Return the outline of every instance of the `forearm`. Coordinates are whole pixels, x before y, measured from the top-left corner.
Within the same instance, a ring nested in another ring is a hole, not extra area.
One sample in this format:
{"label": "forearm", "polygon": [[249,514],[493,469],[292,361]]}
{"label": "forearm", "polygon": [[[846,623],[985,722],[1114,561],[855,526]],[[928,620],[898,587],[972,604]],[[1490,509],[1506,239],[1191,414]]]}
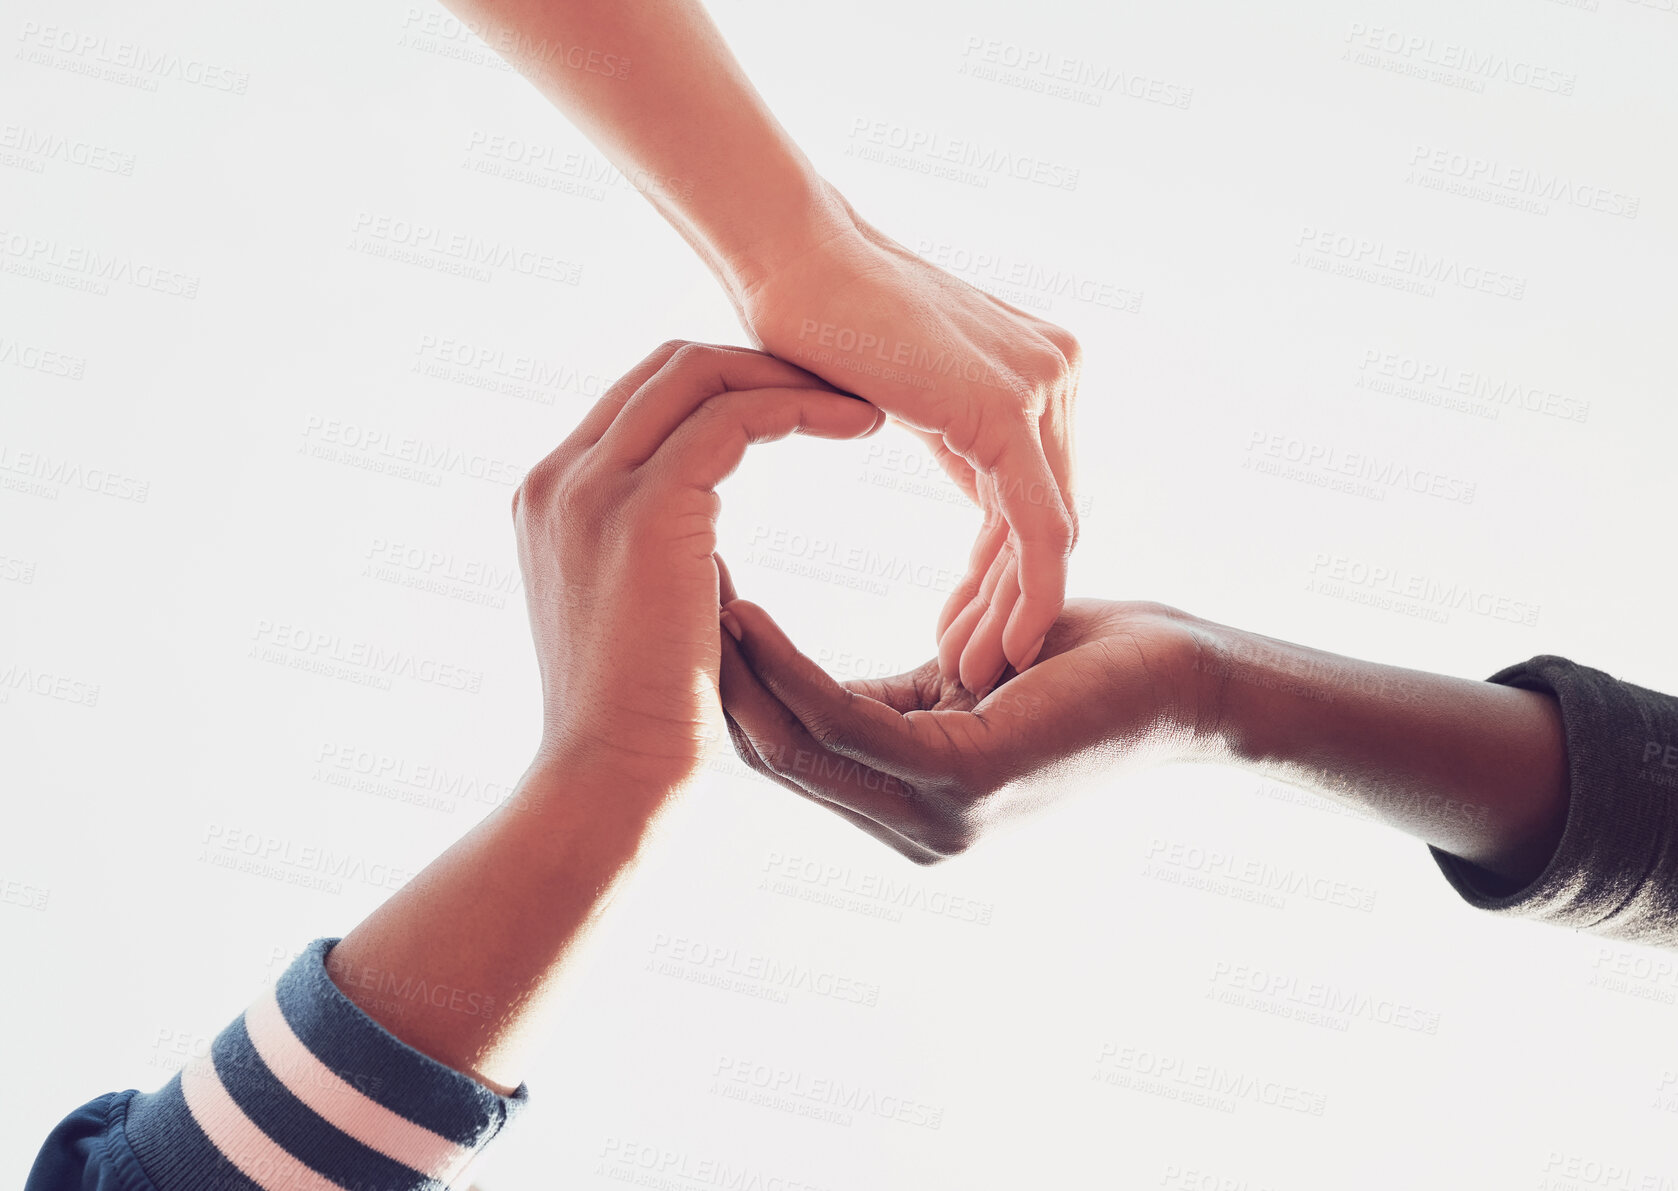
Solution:
{"label": "forearm", "polygon": [[1568,775],[1561,714],[1553,699],[1542,693],[1351,659],[1202,621],[1196,630],[1204,646],[1198,667],[1207,719],[1202,736],[1216,757],[1356,805],[1398,828],[1519,885],[1535,877],[1556,849],[1568,811]]}
{"label": "forearm", "polygon": [[594,774],[552,765],[528,772],[512,797],[349,933],[328,955],[327,967],[335,984],[381,1025],[407,1044],[505,1094],[517,1087],[532,1034],[560,976],[644,844],[667,796]]}
{"label": "forearm", "polygon": [[446,4],[558,106],[649,199],[702,256],[731,292],[738,293],[816,237],[845,225],[846,207],[820,178],[754,89],[701,4],[691,0],[447,0]]}

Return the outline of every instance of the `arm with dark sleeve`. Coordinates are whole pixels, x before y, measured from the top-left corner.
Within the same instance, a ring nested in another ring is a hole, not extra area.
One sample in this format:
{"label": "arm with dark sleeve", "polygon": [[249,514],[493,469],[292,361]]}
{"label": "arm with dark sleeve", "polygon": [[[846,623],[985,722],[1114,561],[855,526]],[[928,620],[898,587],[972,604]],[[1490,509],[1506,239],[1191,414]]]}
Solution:
{"label": "arm with dark sleeve", "polygon": [[1534,879],[1514,889],[1471,862],[1429,845],[1448,881],[1469,903],[1483,909],[1545,920],[1561,926],[1654,946],[1678,947],[1678,697],[1646,689],[1560,657],[1544,654],[1498,672],[1490,682],[1546,693],[1558,703],[1564,731],[1569,797],[1564,829],[1549,862]]}
{"label": "arm with dark sleeve", "polygon": [[1067,778],[1089,763],[1203,761],[1239,766],[1314,792],[1425,841],[1452,884],[1472,905],[1652,945],[1678,947],[1678,700],[1553,656],[1541,656],[1480,681],[1356,659],[1223,625],[1158,604],[1078,600],[1068,605],[1044,659],[983,701],[960,703],[927,667],[891,679],[838,684],[796,648],[763,609],[731,595],[725,610],[740,632],[738,662],[725,667],[724,699],[737,747],[755,768],[852,816],[854,822],[923,864],[954,855],[1015,813],[1041,805],[1071,785]]}

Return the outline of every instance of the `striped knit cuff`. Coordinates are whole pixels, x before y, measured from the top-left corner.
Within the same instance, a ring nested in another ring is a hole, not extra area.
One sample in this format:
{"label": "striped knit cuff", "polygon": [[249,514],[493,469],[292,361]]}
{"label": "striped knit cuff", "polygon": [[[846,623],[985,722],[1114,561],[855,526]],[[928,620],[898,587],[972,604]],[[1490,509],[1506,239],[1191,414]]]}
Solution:
{"label": "striped knit cuff", "polygon": [[344,995],[328,977],[323,960],[337,939],[313,942],[267,993],[215,1038],[209,1057],[193,1062],[157,1093],[136,1096],[129,1109],[126,1130],[129,1144],[159,1191],[411,1191],[439,1191],[460,1181],[469,1162],[525,1104],[525,1086],[506,1098],[398,1040]]}

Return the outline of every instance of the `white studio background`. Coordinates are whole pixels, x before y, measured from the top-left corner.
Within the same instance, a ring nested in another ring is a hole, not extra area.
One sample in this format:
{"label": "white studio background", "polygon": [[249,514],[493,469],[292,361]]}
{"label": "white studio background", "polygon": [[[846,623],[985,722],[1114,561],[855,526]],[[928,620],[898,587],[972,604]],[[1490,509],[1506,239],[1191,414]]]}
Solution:
{"label": "white studio background", "polygon": [[[269,6],[2,0],[0,42],[0,939],[4,945],[0,1179],[16,1186],[50,1125],[102,1091],[160,1086],[313,937],[341,934],[501,797],[534,745],[538,693],[507,512],[512,479],[559,442],[601,387],[666,338],[743,341],[725,297],[685,246],[562,118],[427,0]],[[1538,653],[1560,653],[1656,689],[1678,690],[1671,608],[1678,171],[1678,15],[1671,0],[1108,4],[871,0],[833,6],[718,0],[711,7],[750,74],[814,161],[881,228],[968,278],[1075,330],[1088,353],[1079,417],[1083,525],[1074,592],[1162,600],[1219,620],[1362,657],[1478,677]],[[922,870],[721,756],[611,913],[530,1081],[532,1109],[477,1170],[481,1187],[1017,1188],[1678,1188],[1678,957],[1476,913],[1451,892],[1421,844],[1237,771],[1184,767],[1118,779],[942,868]],[[806,649],[846,676],[904,669],[930,652],[932,622],[977,523],[908,438],[890,431],[866,443],[796,442],[760,449],[725,487],[724,548],[744,593],[776,612]],[[1356,887],[1361,904],[1197,886],[1216,854]],[[446,255],[402,241],[418,224],[546,255],[551,273],[450,274]],[[309,637],[423,660],[436,682],[306,670]],[[983,170],[948,178],[919,146],[934,137],[1041,163],[1059,187]],[[1325,452],[1444,477],[1436,494],[1391,484],[1335,491]],[[126,41],[193,69],[103,78],[100,47]],[[390,452],[406,439],[446,462],[395,475]],[[1393,263],[1420,253],[1449,266],[1427,285]],[[257,840],[269,863],[240,870],[228,842]],[[71,254],[117,262],[106,278],[61,264]],[[1071,96],[1043,77],[1064,67],[1083,79]],[[1339,1005],[1312,1018],[1314,985]]]}

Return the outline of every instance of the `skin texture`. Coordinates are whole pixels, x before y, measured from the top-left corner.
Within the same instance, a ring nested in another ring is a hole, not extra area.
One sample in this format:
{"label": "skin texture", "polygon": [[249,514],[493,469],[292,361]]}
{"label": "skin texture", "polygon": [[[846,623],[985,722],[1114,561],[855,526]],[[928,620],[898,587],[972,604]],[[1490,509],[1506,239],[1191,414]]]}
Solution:
{"label": "skin texture", "polygon": [[[649,839],[661,812],[693,776],[721,729],[715,486],[739,465],[748,446],[798,433],[837,438],[864,437],[883,423],[880,412],[783,362],[750,350],[670,343],[654,352],[606,393],[562,446],[534,467],[514,495],[513,516],[542,684],[543,730],[535,758],[512,797],[347,935],[328,955],[328,972],[348,996],[404,1042],[504,1093],[516,1087],[533,1028],[599,915]],[[381,998],[373,972],[460,993],[442,1004]]]}
{"label": "skin texture", "polygon": [[1484,869],[1490,885],[1515,889],[1538,875],[1559,842],[1569,800],[1562,726],[1554,699],[1539,693],[1344,658],[1205,621],[1160,604],[1071,600],[1051,631],[1037,664],[979,701],[941,680],[935,662],[894,678],[839,684],[801,654],[763,609],[736,597],[722,611],[739,636],[724,646],[722,695],[732,737],[744,761],[784,785],[823,803],[920,864],[957,855],[1016,815],[1058,798],[1081,771],[1180,760],[1235,764],[1348,803]]}
{"label": "skin texture", "polygon": [[936,624],[942,671],[983,694],[1005,670],[1029,667],[1064,598],[1068,557],[1077,538],[1071,417],[1081,368],[1080,345],[1067,331],[999,301],[929,264],[863,220],[820,175],[769,111],[697,0],[448,0],[449,7],[564,112],[646,196],[712,269],[757,345],[868,401],[917,435],[984,514],[967,573]]}

